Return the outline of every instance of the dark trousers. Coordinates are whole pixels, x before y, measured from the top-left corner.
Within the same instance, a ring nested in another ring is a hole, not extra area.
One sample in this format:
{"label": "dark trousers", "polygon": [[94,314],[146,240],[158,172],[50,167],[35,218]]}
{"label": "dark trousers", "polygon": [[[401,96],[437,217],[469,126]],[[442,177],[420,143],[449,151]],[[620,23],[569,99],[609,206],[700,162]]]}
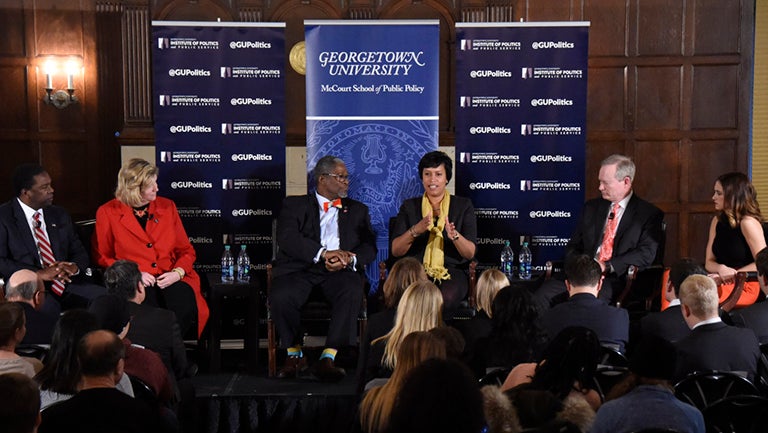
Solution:
{"label": "dark trousers", "polygon": [[160,289],[158,286],[145,287],[146,297],[143,304],[156,307],[164,308],[174,312],[179,325],[182,338],[184,338],[187,333],[197,321],[197,310],[194,291],[186,282],[179,281],[164,289]]}
{"label": "dark trousers", "polygon": [[300,334],[300,309],[307,301],[313,289],[318,288],[332,307],[332,313],[326,343],[326,347],[337,348],[356,344],[357,318],[361,308],[363,293],[363,277],[358,273],[348,270],[329,272],[315,267],[308,271],[300,271],[280,276],[273,279],[269,302],[272,316],[281,348],[286,348],[299,343]]}
{"label": "dark trousers", "polygon": [[451,276],[449,280],[444,280],[437,285],[440,290],[443,298],[443,316],[444,320],[450,320],[462,301],[466,298],[469,288],[468,276],[466,271],[448,267],[448,271]]}
{"label": "dark trousers", "polygon": [[50,287],[50,283],[46,283],[46,291],[47,295],[41,311],[47,314],[55,316],[60,315],[62,311],[78,308],[87,309],[91,301],[97,297],[107,294],[106,287],[87,282],[74,282],[66,285],[64,293],[60,296],[51,291]]}

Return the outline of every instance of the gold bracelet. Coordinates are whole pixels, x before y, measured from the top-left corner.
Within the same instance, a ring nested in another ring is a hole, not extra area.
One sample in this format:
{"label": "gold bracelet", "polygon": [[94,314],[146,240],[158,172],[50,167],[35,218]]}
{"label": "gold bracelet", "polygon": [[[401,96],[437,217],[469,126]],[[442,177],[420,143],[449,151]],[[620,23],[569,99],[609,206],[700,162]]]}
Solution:
{"label": "gold bracelet", "polygon": [[409,232],[413,238],[416,238],[420,235],[417,235],[413,229],[413,227],[409,227]]}
{"label": "gold bracelet", "polygon": [[184,278],[185,274],[185,273],[184,269],[180,267],[177,267],[171,270],[179,275],[180,279],[180,280]]}
{"label": "gold bracelet", "polygon": [[458,240],[460,236],[457,234],[451,239],[454,241]]}

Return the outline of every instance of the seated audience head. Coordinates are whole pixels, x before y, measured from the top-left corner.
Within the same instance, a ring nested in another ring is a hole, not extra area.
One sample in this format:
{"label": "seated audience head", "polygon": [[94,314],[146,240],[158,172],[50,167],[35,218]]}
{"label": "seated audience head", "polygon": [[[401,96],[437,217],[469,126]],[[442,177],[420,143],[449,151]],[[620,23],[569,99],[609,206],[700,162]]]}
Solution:
{"label": "seated audience head", "polygon": [[397,352],[404,337],[412,332],[419,331],[426,331],[442,325],[442,317],[443,299],[440,291],[431,281],[416,281],[407,288],[398,304],[394,326],[389,333],[373,341],[374,344],[382,339],[386,342],[382,364],[387,367],[393,369],[396,365]]}
{"label": "seated audience head", "polygon": [[43,167],[35,163],[24,163],[15,168],[12,178],[12,182],[16,197],[28,206],[35,210],[51,205],[53,200],[53,194],[54,190],[51,186],[51,178]]}
{"label": "seated audience head", "polygon": [[127,300],[116,295],[108,294],[94,299],[89,307],[89,312],[95,316],[101,329],[111,331],[123,339],[128,331],[131,318]]}
{"label": "seated audience head", "polygon": [[401,297],[406,288],[413,282],[421,280],[428,280],[422,263],[414,257],[403,257],[395,262],[388,274],[382,288],[386,308],[396,308]]}
{"label": "seated audience head", "polygon": [[768,246],[757,253],[755,260],[756,265],[759,278],[758,279],[761,288],[764,293],[768,294]]}
{"label": "seated audience head", "polygon": [[425,154],[420,160],[418,166],[419,177],[423,179],[424,169],[431,168],[438,168],[442,165],[445,172],[446,184],[452,179],[452,160],[447,154],[441,151],[433,151]]}
{"label": "seated audience head", "polygon": [[18,373],[7,373],[0,376],[0,425],[4,433],[33,433],[40,422],[40,409],[41,403],[39,390],[34,381],[25,375]]}
{"label": "seated audience head", "polygon": [[466,366],[455,360],[433,358],[425,361],[414,368],[407,374],[393,408],[386,431],[394,433],[443,433],[447,432],[464,433],[479,433],[483,428],[484,420],[482,396],[474,376]]}
{"label": "seated audience head", "polygon": [[539,324],[539,312],[531,293],[522,283],[513,283],[509,286],[502,288],[497,294],[493,301],[491,309],[493,313],[492,320],[492,329],[490,335],[492,345],[511,366],[518,363],[532,361],[536,350],[541,347],[545,339],[545,335]]}
{"label": "seated audience head", "polygon": [[98,329],[97,319],[91,313],[81,309],[73,309],[63,312],[55,326],[49,352],[42,369],[35,378],[40,385],[41,389],[63,394],[73,394],[77,391],[77,387],[80,380],[80,368],[77,358],[77,351],[78,343],[83,336],[89,332]]}
{"label": "seated audience head", "polygon": [[477,296],[477,303],[476,307],[477,311],[484,311],[490,318],[493,315],[492,308],[493,301],[500,289],[509,285],[509,279],[500,270],[491,268],[483,271],[478,279],[476,286]]}
{"label": "seated audience head", "polygon": [[156,182],[159,171],[157,167],[145,160],[140,158],[132,158],[125,164],[121,168],[118,174],[117,185],[115,196],[120,202],[132,207],[138,207],[143,206],[146,202],[142,195],[143,191]]}
{"label": "seated audience head", "polygon": [[718,190],[722,192],[723,202],[721,211],[731,227],[735,228],[745,216],[753,216],[762,222],[762,217],[758,203],[755,189],[747,175],[739,172],[729,172],[718,177],[715,183],[715,190],[717,195]]}
{"label": "seated audience head", "polygon": [[541,360],[537,366],[531,384],[531,388],[549,391],[562,400],[575,388],[581,390],[589,388],[593,383],[594,376],[601,353],[600,341],[594,331],[584,327],[572,326],[564,329],[553,338],[545,349]]}
{"label": "seated audience head", "polygon": [[690,328],[702,321],[718,317],[718,302],[719,300],[716,283],[712,278],[702,275],[692,275],[685,279],[681,285],[680,292],[680,298],[683,316],[686,322]]}
{"label": "seated audience head", "polygon": [[5,296],[7,301],[28,303],[38,310],[41,308],[45,299],[45,287],[41,278],[33,271],[27,269],[23,269],[13,273],[7,283]]}
{"label": "seated audience head", "polygon": [[110,378],[115,386],[122,376],[124,368],[125,347],[119,337],[113,332],[105,330],[96,330],[88,333],[81,339],[77,347],[77,354],[81,369],[81,373],[84,378]]}
{"label": "seated audience head", "polygon": [[141,278],[141,271],[136,263],[128,260],[118,260],[104,271],[104,283],[107,289],[108,293],[119,296],[129,301],[137,303],[142,303],[146,295],[144,289]]}
{"label": "seated audience head", "polygon": [[0,348],[6,348],[12,353],[18,344],[22,341],[26,332],[25,321],[26,323],[25,314],[22,306],[14,302],[2,302],[0,305]]}
{"label": "seated audience head", "polygon": [[603,277],[601,268],[599,263],[589,256],[584,254],[570,256],[566,261],[564,269],[566,277],[565,283],[570,296],[580,293],[589,293],[597,296],[602,284]]}
{"label": "seated audience head", "polygon": [[623,155],[614,154],[603,160],[599,171],[599,191],[601,192],[602,198],[613,203],[619,202],[629,195],[632,189],[632,184],[635,174],[635,165],[631,158]]}
{"label": "seated audience head", "polygon": [[669,301],[679,298],[679,294],[682,283],[686,278],[692,275],[707,275],[707,272],[701,264],[691,258],[682,258],[671,266],[665,294],[665,298]]}
{"label": "seated audience head", "polygon": [[638,379],[638,384],[660,384],[671,388],[670,381],[674,380],[675,376],[676,350],[675,346],[670,342],[656,335],[650,335],[644,337],[637,345],[633,351],[629,361],[629,369]]}
{"label": "seated audience head", "polygon": [[427,331],[444,343],[447,358],[460,359],[465,348],[466,342],[460,331],[454,327],[450,326],[440,326]]}

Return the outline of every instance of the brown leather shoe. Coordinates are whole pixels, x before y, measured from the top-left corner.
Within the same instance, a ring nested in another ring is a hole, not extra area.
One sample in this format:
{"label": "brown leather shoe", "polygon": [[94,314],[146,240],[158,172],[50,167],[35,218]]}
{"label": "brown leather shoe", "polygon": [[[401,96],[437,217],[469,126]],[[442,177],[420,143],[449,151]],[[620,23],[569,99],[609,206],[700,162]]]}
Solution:
{"label": "brown leather shoe", "polygon": [[277,373],[276,377],[280,379],[289,378],[295,378],[298,376],[299,372],[307,368],[307,362],[305,357],[288,356],[284,364]]}
{"label": "brown leather shoe", "polygon": [[336,367],[333,360],[329,358],[323,358],[315,363],[311,368],[311,373],[320,380],[324,382],[338,382],[346,376],[344,368]]}

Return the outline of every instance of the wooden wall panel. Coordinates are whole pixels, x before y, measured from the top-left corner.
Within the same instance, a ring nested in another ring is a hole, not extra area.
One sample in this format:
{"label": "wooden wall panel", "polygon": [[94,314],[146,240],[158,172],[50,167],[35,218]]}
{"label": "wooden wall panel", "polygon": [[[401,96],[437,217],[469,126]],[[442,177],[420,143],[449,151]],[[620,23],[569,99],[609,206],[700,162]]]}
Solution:
{"label": "wooden wall panel", "polygon": [[637,54],[641,56],[665,56],[682,54],[684,29],[683,24],[685,1],[671,1],[657,0],[645,1],[635,0],[637,5]]}
{"label": "wooden wall panel", "polygon": [[626,98],[625,75],[626,67],[621,66],[610,68],[593,68],[588,71],[588,81],[587,122],[590,128],[602,131],[621,131],[625,129]]}
{"label": "wooden wall panel", "polygon": [[26,45],[25,34],[25,22],[21,0],[6,0],[0,6],[0,29],[2,29],[2,36],[0,39],[0,56],[4,57],[9,56],[21,56],[25,54]]}
{"label": "wooden wall panel", "polygon": [[692,142],[689,156],[690,160],[689,197],[685,197],[685,201],[696,203],[702,203],[711,201],[714,182],[719,175],[729,172],[739,170],[739,162],[736,157],[736,148],[739,144],[734,140],[698,140]]}
{"label": "wooden wall panel", "polygon": [[[675,202],[680,198],[679,183],[675,182],[667,182],[663,188],[659,188],[659,179],[678,179],[680,175],[679,170],[680,164],[679,141],[637,141],[635,144],[634,155],[638,175],[633,185],[637,191],[641,193],[643,198],[653,203]],[[657,158],[649,157],[653,155],[662,156]]]}
{"label": "wooden wall panel", "polygon": [[591,22],[589,48],[590,56],[624,56],[627,51],[627,36],[629,13],[629,6],[627,2],[618,1],[608,2],[597,0],[584,0],[585,19]]}
{"label": "wooden wall panel", "polygon": [[0,94],[5,102],[0,105],[0,130],[6,133],[15,132],[22,132],[28,130],[29,126],[29,110],[27,92],[28,87],[27,78],[27,67],[24,65],[4,65],[0,63]]}
{"label": "wooden wall panel", "polygon": [[691,118],[691,129],[699,129],[727,128],[732,129],[737,128],[739,120],[738,114],[740,78],[738,65],[715,65],[711,66],[693,66],[693,86],[691,106],[692,113]]}
{"label": "wooden wall panel", "polygon": [[745,48],[740,42],[742,34],[739,30],[746,25],[751,26],[752,23],[743,22],[743,8],[755,9],[753,2],[746,2],[715,0],[697,0],[689,2],[692,6],[694,18],[693,23],[693,51],[695,55],[702,55],[732,53],[737,54]]}
{"label": "wooden wall panel", "polygon": [[676,130],[681,128],[681,91],[681,68],[673,66],[645,66],[637,68],[636,79],[636,103],[634,111],[636,118],[635,125],[638,130]]}

